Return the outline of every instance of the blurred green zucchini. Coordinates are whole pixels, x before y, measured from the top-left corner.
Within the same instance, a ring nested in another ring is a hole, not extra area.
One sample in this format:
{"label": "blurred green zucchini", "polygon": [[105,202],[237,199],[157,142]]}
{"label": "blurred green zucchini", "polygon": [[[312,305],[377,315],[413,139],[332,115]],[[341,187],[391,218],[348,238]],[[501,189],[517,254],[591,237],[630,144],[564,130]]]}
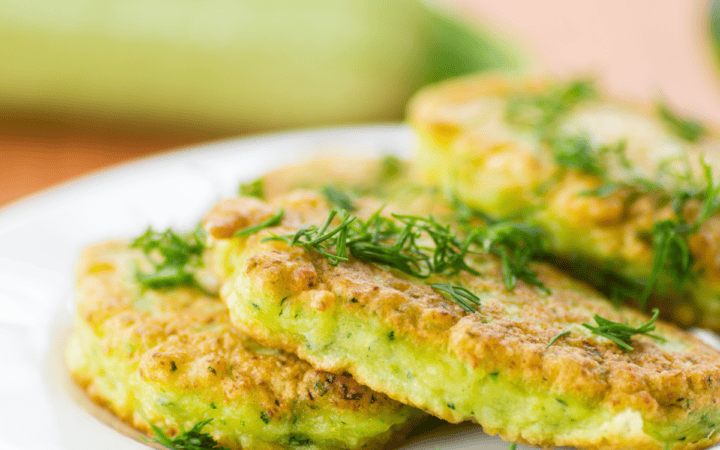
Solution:
{"label": "blurred green zucchini", "polygon": [[720,0],[710,0],[708,7],[709,7],[708,22],[708,27],[710,43],[715,57],[716,67],[720,67]]}
{"label": "blurred green zucchini", "polygon": [[522,59],[515,50],[488,34],[454,19],[417,0],[273,0],[259,1],[221,0],[0,0],[0,113],[37,112],[60,118],[77,118],[192,127],[222,131],[236,131],[335,123],[400,119],[407,99],[422,85],[456,75],[488,69],[520,67]]}

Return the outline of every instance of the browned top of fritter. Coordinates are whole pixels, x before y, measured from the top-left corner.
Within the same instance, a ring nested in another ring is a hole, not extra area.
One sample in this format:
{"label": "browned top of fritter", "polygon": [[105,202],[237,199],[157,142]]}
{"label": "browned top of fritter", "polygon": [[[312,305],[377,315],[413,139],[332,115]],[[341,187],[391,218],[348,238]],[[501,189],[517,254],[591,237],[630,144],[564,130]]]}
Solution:
{"label": "browned top of fritter", "polygon": [[[520,281],[513,291],[506,290],[499,261],[493,257],[481,256],[473,261],[481,276],[464,273],[453,278],[420,280],[374,265],[351,259],[333,267],[322,256],[276,241],[261,242],[268,230],[246,239],[246,265],[239,268],[255,287],[277,298],[290,296],[308,307],[323,311],[343,308],[363,319],[378,320],[395,331],[395,336],[454,355],[474,368],[490,373],[501,372],[512,381],[529,389],[583,398],[591,405],[603,406],[615,411],[631,408],[641,411],[648,421],[680,420],[691,411],[714,406],[720,399],[720,354],[697,339],[673,326],[658,322],[656,332],[667,341],[660,342],[646,336],[633,336],[633,351],[627,352],[608,340],[591,334],[581,323],[595,325],[594,314],[616,321],[638,326],[648,321],[649,317],[625,308],[615,308],[597,292],[546,265],[534,264],[542,282],[552,291],[549,295]],[[296,193],[288,199],[277,201],[270,209],[285,207],[288,219],[279,227],[268,232],[286,233],[298,226],[300,215],[307,221],[321,222],[326,216],[328,206],[316,194]],[[470,314],[427,285],[442,280],[465,286],[479,295],[481,302],[477,312]],[[572,331],[548,347],[553,337],[566,330]],[[215,218],[211,212],[205,222],[212,233]],[[296,204],[303,214],[295,214],[291,204]],[[230,202],[243,202],[247,199],[237,199]]]}
{"label": "browned top of fritter", "polygon": [[107,242],[87,249],[83,254],[78,270],[77,303],[77,316],[90,325],[100,339],[104,351],[114,357],[118,355],[137,367],[140,376],[150,382],[155,382],[171,390],[189,390],[202,393],[210,401],[235,402],[255,404],[264,409],[270,419],[283,416],[299,404],[326,406],[352,411],[363,410],[370,414],[379,408],[386,410],[403,406],[381,394],[375,393],[346,376],[316,370],[293,355],[261,346],[231,327],[226,306],[218,299],[207,296],[192,288],[179,288],[166,291],[141,290],[133,281],[133,260],[139,255],[120,242]]}
{"label": "browned top of fritter", "polygon": [[[518,92],[539,92],[551,85],[550,80],[540,79],[520,79],[501,73],[497,74],[485,74],[480,79],[477,75],[464,77],[437,84],[423,89],[411,99],[407,109],[408,120],[414,125],[432,132],[434,136],[444,142],[454,139],[460,132],[472,127],[488,113],[488,107],[482,104],[483,100],[506,97]],[[489,107],[495,109],[498,105],[490,103]]]}

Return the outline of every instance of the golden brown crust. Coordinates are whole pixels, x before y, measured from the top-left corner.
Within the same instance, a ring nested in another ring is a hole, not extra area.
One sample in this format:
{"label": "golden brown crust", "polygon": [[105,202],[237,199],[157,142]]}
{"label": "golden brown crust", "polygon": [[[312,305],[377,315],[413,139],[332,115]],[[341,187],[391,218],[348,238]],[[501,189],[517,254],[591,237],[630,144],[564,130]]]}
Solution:
{"label": "golden brown crust", "polygon": [[[253,288],[274,298],[287,298],[287,305],[296,304],[319,311],[330,311],[338,307],[350,312],[362,321],[378,321],[394,331],[395,335],[425,348],[453,355],[470,366],[488,373],[501,371],[511,381],[535,391],[580,398],[591,408],[605,408],[618,413],[629,408],[641,412],[644,420],[656,423],[671,423],[686,419],[690,413],[700,410],[717,410],[720,399],[720,353],[674,326],[658,322],[656,332],[668,342],[661,342],[646,336],[633,336],[633,351],[627,352],[608,340],[589,333],[580,323],[595,324],[593,316],[597,314],[614,321],[638,326],[648,321],[648,317],[623,307],[616,309],[597,292],[546,265],[534,264],[540,279],[551,291],[549,295],[520,281],[513,291],[505,289],[500,262],[495,257],[480,256],[473,262],[481,271],[480,277],[465,273],[449,280],[470,288],[482,297],[479,312],[468,313],[423,282],[377,266],[353,260],[332,267],[322,256],[279,242],[261,242],[265,232],[246,239],[245,263],[238,272]],[[237,323],[240,327],[265,342],[308,357],[309,353],[297,342],[288,342],[252,324]],[[345,370],[344,361],[313,359],[326,369]],[[559,333],[568,330],[572,332],[548,348],[548,343]],[[442,416],[441,411],[430,411]]]}
{"label": "golden brown crust", "polygon": [[377,159],[342,158],[334,157],[322,157],[273,170],[262,177],[264,188],[264,195],[266,199],[271,200],[283,196],[296,189],[318,189],[328,186],[353,190],[378,188],[385,180],[381,180],[382,170],[382,162]]}
{"label": "golden brown crust", "polygon": [[[235,330],[230,323],[227,309],[221,301],[190,288],[179,288],[164,292],[149,290],[140,294],[134,284],[123,279],[131,275],[127,270],[138,253],[127,249],[127,244],[120,242],[107,242],[84,250],[78,269],[77,298],[77,318],[90,326],[99,339],[104,352],[109,356],[122,354],[128,364],[135,367],[141,379],[170,390],[197,392],[210,403],[249,404],[262,409],[270,419],[285,417],[301,404],[331,407],[347,411],[362,411],[371,415],[374,411],[399,409],[403,406],[359,384],[347,375],[339,375],[313,369],[309,364],[292,355],[263,347]],[[141,430],[148,431],[147,418],[130,408],[109,403],[93,378],[77,370],[74,375],[93,400],[111,408],[124,420]],[[143,297],[149,301],[140,307]]]}
{"label": "golden brown crust", "polygon": [[217,238],[229,238],[238,230],[268,218],[273,214],[273,210],[266,204],[260,200],[252,197],[241,197],[239,198],[230,198],[222,201],[214,206],[203,223],[203,227],[207,230],[210,235]]}

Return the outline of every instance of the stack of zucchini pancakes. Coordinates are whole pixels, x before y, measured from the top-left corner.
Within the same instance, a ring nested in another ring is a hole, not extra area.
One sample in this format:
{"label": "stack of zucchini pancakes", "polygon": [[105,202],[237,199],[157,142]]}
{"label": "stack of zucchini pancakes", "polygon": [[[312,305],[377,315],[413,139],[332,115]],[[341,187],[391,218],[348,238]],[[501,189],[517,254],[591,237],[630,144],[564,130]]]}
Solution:
{"label": "stack of zucchini pancakes", "polygon": [[66,354],[70,371],[91,397],[155,441],[172,448],[207,449],[323,448],[356,449],[395,445],[427,414],[455,423],[470,421],[510,442],[543,447],[568,446],[583,449],[705,449],[720,440],[720,353],[681,328],[700,327],[720,331],[720,163],[717,152],[720,141],[701,124],[678,115],[663,104],[648,110],[604,98],[590,81],[525,80],[503,74],[455,80],[418,93],[407,112],[418,139],[414,162],[388,157],[378,161],[326,160],[280,170],[241,188],[241,195],[216,204],[192,233],[149,231],[135,240],[103,243],[86,249],[79,264],[76,325]]}

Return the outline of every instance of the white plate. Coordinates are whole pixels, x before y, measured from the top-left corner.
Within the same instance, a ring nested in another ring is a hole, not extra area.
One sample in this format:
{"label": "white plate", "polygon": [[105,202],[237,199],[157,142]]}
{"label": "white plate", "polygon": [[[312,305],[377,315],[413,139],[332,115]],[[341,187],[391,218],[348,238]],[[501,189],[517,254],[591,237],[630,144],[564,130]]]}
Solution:
{"label": "white plate", "polygon": [[[397,124],[376,126],[287,133],[222,142],[148,158],[96,173],[12,204],[0,210],[0,449],[16,450],[143,449],[148,447],[116,431],[94,417],[78,397],[78,389],[71,381],[63,363],[63,347],[71,325],[74,269],[80,250],[89,244],[109,238],[132,237],[141,234],[149,224],[156,228],[175,227],[189,230],[216,200],[235,194],[239,182],[252,180],[268,170],[330,152],[352,157],[375,156],[391,153],[401,156],[410,155],[411,133]],[[411,446],[417,450],[457,449],[481,446],[485,449],[506,449],[508,444],[485,435],[475,426],[449,429],[432,437],[417,439]]]}

